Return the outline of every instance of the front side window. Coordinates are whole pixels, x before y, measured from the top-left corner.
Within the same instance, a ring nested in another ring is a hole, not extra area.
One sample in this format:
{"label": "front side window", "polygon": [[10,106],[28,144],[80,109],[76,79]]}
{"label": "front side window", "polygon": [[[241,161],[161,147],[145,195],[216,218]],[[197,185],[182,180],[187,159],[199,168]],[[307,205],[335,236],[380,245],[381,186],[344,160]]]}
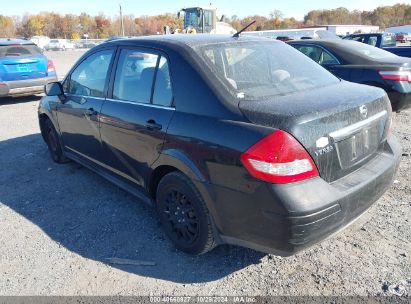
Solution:
{"label": "front side window", "polygon": [[113,93],[113,98],[116,99],[134,102],[145,103],[150,103],[152,90],[155,74],[158,57],[158,55],[147,53],[135,50],[125,49],[121,51],[116,71]]}
{"label": "front side window", "polygon": [[201,20],[199,12],[196,10],[186,10],[184,19],[185,18],[184,22],[185,26],[190,26],[196,28],[198,28],[201,24]]}
{"label": "front side window", "polygon": [[368,40],[368,44],[372,46],[376,46],[378,41],[378,37],[376,36],[369,36]]}
{"label": "front side window", "polygon": [[105,50],[93,54],[82,62],[72,73],[63,86],[67,91],[67,93],[76,95],[96,97],[104,97],[104,90],[107,78],[109,68],[113,53],[113,50]]}
{"label": "front side window", "polygon": [[[210,71],[205,70],[205,73],[211,77],[217,77],[222,87],[228,89],[229,93],[233,94],[236,99],[242,99],[255,100],[268,98],[278,95],[283,95],[338,83],[338,79],[326,70],[293,48],[285,44],[268,41],[258,41],[253,41],[218,43],[194,47],[195,50]],[[315,55],[321,56],[321,53]]]}

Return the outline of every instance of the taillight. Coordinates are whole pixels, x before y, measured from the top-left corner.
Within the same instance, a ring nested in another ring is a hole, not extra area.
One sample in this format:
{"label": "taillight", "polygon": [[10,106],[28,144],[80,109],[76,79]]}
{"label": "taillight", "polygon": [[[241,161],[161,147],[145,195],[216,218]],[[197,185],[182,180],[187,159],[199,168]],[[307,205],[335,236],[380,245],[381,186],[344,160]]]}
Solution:
{"label": "taillight", "polygon": [[49,73],[51,72],[55,72],[55,69],[54,64],[52,60],[48,60],[47,72]]}
{"label": "taillight", "polygon": [[404,81],[411,82],[411,72],[409,71],[379,71],[379,75],[380,75],[382,79],[386,80],[397,81]]}
{"label": "taillight", "polygon": [[259,179],[272,183],[281,184],[292,183],[319,176],[318,170],[311,157],[301,144],[291,135],[284,131],[278,130],[260,140],[241,155],[241,161],[251,175]]}

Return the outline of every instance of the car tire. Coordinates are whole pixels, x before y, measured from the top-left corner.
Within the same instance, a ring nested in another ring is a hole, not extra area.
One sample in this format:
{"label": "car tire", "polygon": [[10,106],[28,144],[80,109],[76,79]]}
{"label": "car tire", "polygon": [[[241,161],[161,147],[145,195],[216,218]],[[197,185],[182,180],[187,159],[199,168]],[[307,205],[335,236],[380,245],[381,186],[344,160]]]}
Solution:
{"label": "car tire", "polygon": [[48,118],[45,122],[45,137],[46,141],[51,157],[55,163],[65,163],[69,161],[64,155],[60,142],[60,140],[59,136],[52,123]]}
{"label": "car tire", "polygon": [[167,235],[174,244],[176,248],[188,254],[197,255],[203,254],[213,249],[216,245],[212,221],[209,212],[201,195],[189,178],[179,172],[171,172],[162,178],[157,188],[156,197],[156,208],[162,225]]}

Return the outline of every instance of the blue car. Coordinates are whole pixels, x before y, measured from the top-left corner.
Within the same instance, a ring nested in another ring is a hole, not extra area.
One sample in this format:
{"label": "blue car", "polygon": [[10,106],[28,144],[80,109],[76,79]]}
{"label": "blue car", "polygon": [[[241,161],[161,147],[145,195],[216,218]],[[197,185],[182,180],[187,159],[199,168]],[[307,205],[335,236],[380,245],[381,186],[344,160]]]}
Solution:
{"label": "blue car", "polygon": [[0,97],[9,96],[18,96],[34,94],[43,92],[44,85],[50,82],[58,80],[53,62],[47,58],[37,46],[33,42],[19,39],[0,39]]}

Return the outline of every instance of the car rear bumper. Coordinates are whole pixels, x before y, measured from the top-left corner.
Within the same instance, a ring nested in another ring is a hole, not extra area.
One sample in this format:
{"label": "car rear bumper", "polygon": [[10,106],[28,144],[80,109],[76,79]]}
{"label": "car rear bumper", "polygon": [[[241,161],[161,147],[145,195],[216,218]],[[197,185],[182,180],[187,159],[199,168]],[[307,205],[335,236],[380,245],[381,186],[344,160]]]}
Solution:
{"label": "car rear bumper", "polygon": [[411,92],[407,93],[404,93],[396,91],[392,91],[387,93],[391,102],[393,110],[395,111],[399,111],[404,110],[411,108]]}
{"label": "car rear bumper", "polygon": [[358,170],[332,183],[328,183],[321,178],[315,178],[303,182],[285,185],[264,184],[250,194],[216,186],[212,186],[212,196],[216,198],[211,213],[213,214],[222,242],[251,248],[260,251],[285,256],[291,255],[332,235],[353,222],[378,200],[391,184],[398,167],[401,153],[401,149],[396,139],[391,135],[384,150]]}
{"label": "car rear bumper", "polygon": [[40,93],[44,92],[44,85],[50,82],[57,81],[57,76],[51,76],[49,77],[34,79],[22,80],[16,81],[0,82],[0,97],[9,96],[16,96],[23,95]]}

